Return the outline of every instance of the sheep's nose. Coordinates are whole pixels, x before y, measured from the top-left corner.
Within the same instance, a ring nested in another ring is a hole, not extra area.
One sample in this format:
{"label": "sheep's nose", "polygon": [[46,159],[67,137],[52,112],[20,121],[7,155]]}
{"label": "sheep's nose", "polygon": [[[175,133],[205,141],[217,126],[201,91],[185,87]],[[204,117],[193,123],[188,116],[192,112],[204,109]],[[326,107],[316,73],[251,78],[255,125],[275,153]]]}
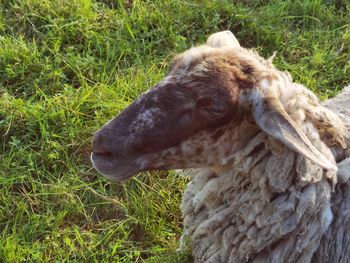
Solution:
{"label": "sheep's nose", "polygon": [[95,133],[92,139],[92,152],[96,154],[110,154],[111,152],[111,146],[108,142],[106,136],[100,131],[99,131]]}

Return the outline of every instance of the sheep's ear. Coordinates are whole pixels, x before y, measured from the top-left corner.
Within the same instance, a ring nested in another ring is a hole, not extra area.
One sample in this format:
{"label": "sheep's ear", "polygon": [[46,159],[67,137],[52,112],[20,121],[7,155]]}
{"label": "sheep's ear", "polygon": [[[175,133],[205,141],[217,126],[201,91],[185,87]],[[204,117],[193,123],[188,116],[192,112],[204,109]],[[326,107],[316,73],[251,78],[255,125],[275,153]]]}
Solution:
{"label": "sheep's ear", "polygon": [[240,47],[240,45],[238,41],[232,32],[228,30],[224,31],[223,31],[215,33],[209,36],[209,37],[207,40],[207,45],[215,48],[230,47]]}
{"label": "sheep's ear", "polygon": [[323,168],[329,170],[337,170],[337,167],[320,152],[315,148],[311,142],[292,118],[288,114],[284,109],[280,101],[275,96],[267,97],[263,95],[260,96],[256,94],[254,96],[254,102],[252,103],[254,119],[263,131],[280,141],[288,147],[303,155]]}

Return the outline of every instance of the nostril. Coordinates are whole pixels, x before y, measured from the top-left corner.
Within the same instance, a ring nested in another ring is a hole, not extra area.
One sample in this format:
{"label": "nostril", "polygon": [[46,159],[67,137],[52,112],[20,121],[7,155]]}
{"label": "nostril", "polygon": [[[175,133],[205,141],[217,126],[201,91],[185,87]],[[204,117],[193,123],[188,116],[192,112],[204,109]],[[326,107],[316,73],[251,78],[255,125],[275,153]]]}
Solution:
{"label": "nostril", "polygon": [[92,139],[92,150],[93,156],[98,157],[105,159],[114,159],[118,157],[119,155],[115,153],[112,148],[112,144],[110,139],[103,132],[99,131],[94,134],[94,135]]}
{"label": "nostril", "polygon": [[95,154],[105,155],[112,154],[110,148],[109,150],[108,144],[105,139],[103,135],[99,132],[98,132],[94,134],[92,141],[92,152]]}

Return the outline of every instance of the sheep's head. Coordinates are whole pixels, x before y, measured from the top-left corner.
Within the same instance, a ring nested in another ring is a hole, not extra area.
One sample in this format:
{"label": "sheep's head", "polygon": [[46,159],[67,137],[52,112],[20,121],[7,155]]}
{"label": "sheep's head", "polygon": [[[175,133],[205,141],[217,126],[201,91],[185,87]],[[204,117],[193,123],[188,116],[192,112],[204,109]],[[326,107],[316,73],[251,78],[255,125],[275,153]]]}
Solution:
{"label": "sheep's head", "polygon": [[334,165],[318,152],[285,111],[273,87],[275,78],[274,69],[270,62],[263,59],[254,53],[241,47],[232,33],[227,30],[210,36],[205,45],[192,48],[175,58],[166,77],[134,102],[118,116],[103,126],[94,136],[92,143],[93,152],[91,157],[94,167],[101,173],[110,179],[119,181],[124,180],[141,171],[160,169],[195,168],[203,168],[222,169],[228,165],[227,161],[232,154],[239,150],[261,129],[294,150],[303,154],[324,168],[334,169]]}

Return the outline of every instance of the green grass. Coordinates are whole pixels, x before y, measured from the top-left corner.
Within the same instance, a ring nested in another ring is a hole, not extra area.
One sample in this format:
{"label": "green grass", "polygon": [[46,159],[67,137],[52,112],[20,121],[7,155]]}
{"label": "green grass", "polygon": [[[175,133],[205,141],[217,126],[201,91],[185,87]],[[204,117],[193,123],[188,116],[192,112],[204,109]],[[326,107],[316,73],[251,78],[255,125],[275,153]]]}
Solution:
{"label": "green grass", "polygon": [[279,68],[290,71],[294,78],[325,98],[335,95],[345,84],[350,83],[350,5],[342,1],[232,1],[206,1],[76,0],[26,0],[12,1],[0,0],[0,262],[188,262],[188,255],[175,253],[181,233],[180,201],[187,179],[172,173],[162,172],[145,173],[123,184],[111,184],[92,169],[89,159],[91,135],[103,124],[123,109],[141,93],[159,81],[166,72],[171,59],[175,54],[204,41],[209,34],[220,30],[229,29],[233,31],[243,46],[256,48],[266,57],[277,51],[275,63]]}

